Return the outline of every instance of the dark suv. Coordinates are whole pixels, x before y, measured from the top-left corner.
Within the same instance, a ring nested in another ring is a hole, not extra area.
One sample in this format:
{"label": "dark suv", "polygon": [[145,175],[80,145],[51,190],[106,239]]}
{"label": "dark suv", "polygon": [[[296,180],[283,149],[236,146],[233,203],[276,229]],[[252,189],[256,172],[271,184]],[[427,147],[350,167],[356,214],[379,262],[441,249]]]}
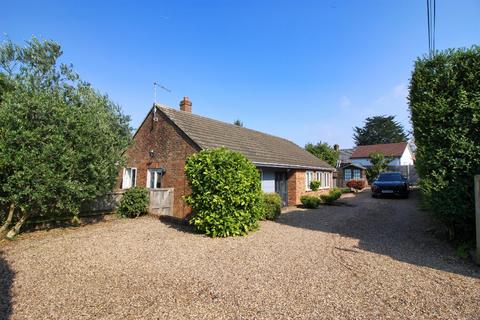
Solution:
{"label": "dark suv", "polygon": [[386,172],[384,173],[380,173],[378,177],[374,180],[371,187],[372,193],[372,197],[375,197],[383,195],[397,195],[406,198],[408,197],[410,188],[407,179],[398,172]]}

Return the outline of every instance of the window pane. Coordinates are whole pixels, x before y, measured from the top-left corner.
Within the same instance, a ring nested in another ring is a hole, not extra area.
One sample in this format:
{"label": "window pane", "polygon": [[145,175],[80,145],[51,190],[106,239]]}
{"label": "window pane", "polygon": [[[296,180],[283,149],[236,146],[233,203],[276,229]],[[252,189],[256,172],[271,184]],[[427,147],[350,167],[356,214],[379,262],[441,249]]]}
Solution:
{"label": "window pane", "polygon": [[131,171],[131,186],[135,187],[136,185],[136,169],[132,168]]}
{"label": "window pane", "polygon": [[161,185],[162,175],[159,171],[155,172],[156,181],[155,188],[161,188]]}

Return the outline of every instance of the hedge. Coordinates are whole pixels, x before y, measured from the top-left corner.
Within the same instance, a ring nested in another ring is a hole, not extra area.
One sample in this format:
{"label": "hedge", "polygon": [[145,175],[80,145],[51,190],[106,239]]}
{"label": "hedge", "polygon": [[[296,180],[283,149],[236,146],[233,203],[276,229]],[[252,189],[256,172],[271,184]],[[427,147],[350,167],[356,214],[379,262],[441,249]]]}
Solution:
{"label": "hedge", "polygon": [[328,194],[324,194],[320,195],[320,199],[323,203],[327,204],[331,204],[332,203],[341,197],[342,193],[341,189],[337,188],[335,188],[331,190],[330,191]]}
{"label": "hedge", "polygon": [[438,53],[432,58],[418,58],[411,80],[409,98],[414,137],[416,146],[416,168],[420,178],[420,186],[425,202],[434,216],[446,224],[453,238],[460,240],[469,240],[474,238],[474,192],[473,177],[480,172],[480,48],[476,46],[469,49],[451,49]]}

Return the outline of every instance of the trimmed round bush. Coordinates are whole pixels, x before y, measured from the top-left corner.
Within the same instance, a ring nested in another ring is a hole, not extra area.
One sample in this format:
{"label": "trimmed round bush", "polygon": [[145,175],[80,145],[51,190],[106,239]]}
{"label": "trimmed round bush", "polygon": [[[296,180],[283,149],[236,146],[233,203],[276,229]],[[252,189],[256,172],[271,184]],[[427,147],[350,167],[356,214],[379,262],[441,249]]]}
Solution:
{"label": "trimmed round bush", "polygon": [[138,187],[134,187],[127,190],[123,195],[120,202],[117,212],[121,217],[132,218],[137,217],[143,214],[147,213],[149,204],[149,194],[147,188]]}
{"label": "trimmed round bush", "polygon": [[274,220],[279,216],[281,212],[282,200],[279,194],[275,193],[265,193],[263,194],[263,198],[264,212],[263,219],[270,220]]}
{"label": "trimmed round bush", "polygon": [[304,207],[312,209],[316,208],[320,205],[321,201],[319,197],[313,196],[303,195],[305,196],[301,196],[300,200]]}
{"label": "trimmed round bush", "polygon": [[193,208],[193,214],[189,221],[199,231],[211,237],[220,237],[244,235],[258,227],[258,220],[264,215],[264,209],[259,174],[255,165],[238,152],[234,152],[224,148],[203,150],[190,156],[186,162],[185,171],[192,193],[185,197],[186,202]]}
{"label": "trimmed round bush", "polygon": [[342,191],[338,188],[334,188],[327,194],[322,194],[320,197],[321,201],[326,204],[330,204],[339,199],[342,194]]}

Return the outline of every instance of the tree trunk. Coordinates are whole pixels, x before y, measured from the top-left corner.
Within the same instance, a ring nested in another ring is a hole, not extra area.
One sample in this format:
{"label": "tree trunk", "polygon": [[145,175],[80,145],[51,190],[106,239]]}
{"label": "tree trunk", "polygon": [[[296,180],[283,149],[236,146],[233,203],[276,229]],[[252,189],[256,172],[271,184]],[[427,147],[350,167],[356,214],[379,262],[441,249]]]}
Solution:
{"label": "tree trunk", "polygon": [[12,202],[12,204],[10,204],[7,218],[5,222],[1,228],[0,229],[0,238],[4,236],[10,226],[12,222],[15,208],[15,206]]}
{"label": "tree trunk", "polygon": [[8,232],[6,237],[9,239],[13,239],[19,232],[21,228],[26,221],[28,219],[29,215],[27,212],[23,212],[23,214],[20,219],[10,231]]}

